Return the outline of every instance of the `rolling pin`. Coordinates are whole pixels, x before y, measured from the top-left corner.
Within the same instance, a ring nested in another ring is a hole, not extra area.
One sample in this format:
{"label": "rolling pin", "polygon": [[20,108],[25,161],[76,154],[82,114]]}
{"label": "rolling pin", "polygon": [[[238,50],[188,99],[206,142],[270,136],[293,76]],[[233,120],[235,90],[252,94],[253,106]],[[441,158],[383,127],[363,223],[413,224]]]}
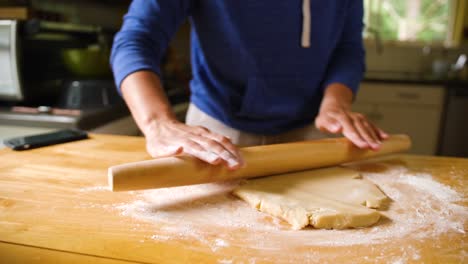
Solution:
{"label": "rolling pin", "polygon": [[406,135],[392,135],[382,143],[381,147],[378,151],[359,149],[345,138],[339,138],[316,140],[241,148],[240,151],[246,165],[238,170],[232,171],[223,166],[210,165],[193,157],[184,155],[147,160],[113,166],[108,169],[108,177],[109,185],[112,191],[123,191],[160,188],[197,184],[243,178],[250,178],[311,169],[330,166],[377,156],[404,151],[410,148],[412,140]]}

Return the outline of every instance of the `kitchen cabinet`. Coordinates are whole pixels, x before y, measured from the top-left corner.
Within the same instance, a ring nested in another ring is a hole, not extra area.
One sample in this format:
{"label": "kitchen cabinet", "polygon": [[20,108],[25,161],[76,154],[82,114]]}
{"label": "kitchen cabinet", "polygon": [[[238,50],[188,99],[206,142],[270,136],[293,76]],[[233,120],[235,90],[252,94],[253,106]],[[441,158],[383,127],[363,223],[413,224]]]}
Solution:
{"label": "kitchen cabinet", "polygon": [[413,146],[409,152],[416,154],[432,155],[436,154],[438,146],[442,115],[444,104],[445,90],[443,85],[418,84],[374,82],[362,82],[360,88],[360,90],[353,106],[353,110],[364,114],[374,123],[389,133],[403,133],[407,134],[412,138]]}
{"label": "kitchen cabinet", "polygon": [[468,85],[463,83],[455,84],[448,85],[447,90],[444,119],[443,117],[444,122],[442,130],[440,146],[438,154],[445,156],[468,157],[468,141],[465,136],[468,135]]}

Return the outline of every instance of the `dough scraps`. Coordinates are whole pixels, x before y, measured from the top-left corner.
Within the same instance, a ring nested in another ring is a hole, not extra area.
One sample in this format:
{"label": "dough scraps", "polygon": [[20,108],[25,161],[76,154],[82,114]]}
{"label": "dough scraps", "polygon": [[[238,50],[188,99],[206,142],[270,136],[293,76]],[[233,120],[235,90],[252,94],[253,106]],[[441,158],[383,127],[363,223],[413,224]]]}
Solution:
{"label": "dough scraps", "polygon": [[297,172],[249,180],[244,184],[233,190],[234,194],[244,200],[251,206],[261,211],[283,219],[291,224],[292,228],[298,230],[310,225],[315,228],[332,229],[339,229],[363,227],[369,226],[377,222],[382,214],[372,208],[380,208],[390,199],[373,183],[362,178],[358,172],[340,166],[330,168]]}

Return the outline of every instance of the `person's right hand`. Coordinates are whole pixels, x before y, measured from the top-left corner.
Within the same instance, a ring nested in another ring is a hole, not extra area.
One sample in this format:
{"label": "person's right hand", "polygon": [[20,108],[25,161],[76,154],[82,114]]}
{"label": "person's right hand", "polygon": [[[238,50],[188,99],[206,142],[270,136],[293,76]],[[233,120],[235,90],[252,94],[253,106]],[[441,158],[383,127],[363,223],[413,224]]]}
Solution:
{"label": "person's right hand", "polygon": [[238,150],[229,139],[218,134],[211,132],[207,129],[202,127],[192,127],[178,121],[172,111],[171,105],[165,94],[161,81],[158,75],[150,71],[138,71],[129,75],[122,81],[121,88],[122,94],[138,126],[143,132],[146,138],[146,147],[149,154],[153,157],[161,157],[172,156],[184,153],[195,157],[211,164],[219,164],[224,163],[228,168],[233,169],[240,168],[243,164],[242,158]]}
{"label": "person's right hand", "polygon": [[170,119],[168,120],[159,120],[151,122],[145,130],[146,146],[148,153],[153,157],[163,157],[172,156],[184,153],[195,157],[201,160],[214,165],[224,163],[230,169],[237,169],[243,166],[243,160],[236,146],[232,143],[230,139],[226,137],[210,131],[206,128],[199,126],[190,126],[175,120]]}

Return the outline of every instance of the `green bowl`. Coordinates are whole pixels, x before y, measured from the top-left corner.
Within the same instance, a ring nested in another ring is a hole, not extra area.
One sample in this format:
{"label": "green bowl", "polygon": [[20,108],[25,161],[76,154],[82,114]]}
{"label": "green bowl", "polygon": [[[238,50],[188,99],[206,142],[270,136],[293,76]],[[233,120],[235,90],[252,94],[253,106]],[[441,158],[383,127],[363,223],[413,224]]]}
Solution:
{"label": "green bowl", "polygon": [[112,75],[109,63],[109,57],[110,53],[108,50],[104,50],[97,47],[91,47],[93,48],[81,49],[66,49],[62,51],[62,58],[67,69],[77,77],[88,78],[108,77]]}

